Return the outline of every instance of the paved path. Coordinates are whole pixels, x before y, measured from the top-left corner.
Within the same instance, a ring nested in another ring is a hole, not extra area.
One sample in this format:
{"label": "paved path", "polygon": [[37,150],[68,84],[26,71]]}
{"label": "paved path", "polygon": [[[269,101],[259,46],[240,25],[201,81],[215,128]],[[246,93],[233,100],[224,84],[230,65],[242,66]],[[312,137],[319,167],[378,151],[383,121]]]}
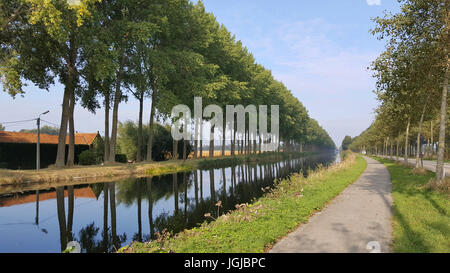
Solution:
{"label": "paved path", "polygon": [[[423,160],[423,165],[424,169],[434,172],[436,172],[436,167],[437,163],[436,161],[428,160]],[[450,164],[448,163],[444,163],[445,174],[446,176],[450,176]],[[414,158],[409,158],[408,161],[408,163],[414,167],[416,163],[416,159]],[[387,156],[380,156],[382,157],[394,160],[396,160],[396,158],[395,156],[391,158]],[[399,158],[400,162],[404,162],[404,157],[401,157]]]}
{"label": "paved path", "polygon": [[279,242],[272,248],[271,253],[328,252],[335,252],[353,253],[360,252],[365,253],[372,252],[366,247],[369,242],[378,241],[380,252],[390,252],[390,245],[392,238],[392,228],[391,224],[392,210],[392,199],[391,195],[392,189],[389,173],[386,167],[375,160],[365,157],[368,164],[367,168],[359,179],[348,187],[325,208],[311,217],[308,223],[304,224]]}

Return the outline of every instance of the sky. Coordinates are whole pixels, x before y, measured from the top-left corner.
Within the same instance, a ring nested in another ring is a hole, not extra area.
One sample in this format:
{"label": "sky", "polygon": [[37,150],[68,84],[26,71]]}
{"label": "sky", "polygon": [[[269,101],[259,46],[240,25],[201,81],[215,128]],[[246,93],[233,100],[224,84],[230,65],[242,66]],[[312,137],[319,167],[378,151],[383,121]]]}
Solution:
{"label": "sky", "polygon": [[[213,13],[219,21],[246,46],[260,64],[271,70],[275,78],[283,82],[308,110],[309,115],[321,124],[339,147],[345,135],[357,136],[372,123],[377,102],[374,94],[375,82],[367,68],[384,49],[384,41],[379,41],[369,32],[374,25],[370,18],[383,15],[384,10],[396,12],[399,5],[397,0],[258,0],[203,0],[206,10]],[[60,124],[63,87],[60,83],[52,86],[48,92],[29,84],[23,97],[18,96],[14,99],[5,92],[0,91],[0,122],[34,119],[41,113],[50,110],[48,114],[43,116],[43,125]],[[78,132],[99,132],[103,135],[104,121],[103,110],[98,110],[97,115],[91,113],[77,105],[75,111],[75,127]],[[119,121],[137,120],[139,104],[131,98],[126,104],[121,104],[119,110]],[[4,124],[8,131],[36,128],[35,120],[16,124]],[[144,113],[149,113],[150,100],[146,100]]]}

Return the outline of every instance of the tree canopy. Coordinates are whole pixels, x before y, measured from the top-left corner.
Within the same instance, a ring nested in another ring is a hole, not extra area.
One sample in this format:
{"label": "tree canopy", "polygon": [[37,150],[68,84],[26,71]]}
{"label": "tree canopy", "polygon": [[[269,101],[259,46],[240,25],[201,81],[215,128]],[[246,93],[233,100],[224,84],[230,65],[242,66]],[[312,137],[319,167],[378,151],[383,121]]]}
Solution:
{"label": "tree canopy", "polygon": [[[95,113],[103,107],[105,118],[105,140],[104,161],[114,161],[121,131],[126,123],[119,125],[119,104],[135,99],[139,101],[136,150],[136,161],[152,160],[154,135],[157,122],[171,124],[171,108],[178,104],[186,104],[193,113],[194,97],[202,97],[204,105],[215,104],[223,108],[227,105],[268,105],[270,118],[270,105],[279,105],[279,120],[280,138],[276,140],[287,150],[292,149],[309,150],[334,149],[335,145],[325,130],[314,120],[310,118],[305,107],[282,82],[276,80],[268,69],[257,63],[250,51],[228,31],[225,26],[219,24],[213,14],[206,12],[202,2],[193,3],[188,0],[158,0],[149,2],[137,0],[95,0],[77,1],[5,0],[0,6],[1,19],[0,78],[4,91],[14,97],[18,95],[26,96],[23,88],[28,81],[43,89],[49,89],[57,80],[63,84],[61,122],[59,128],[59,144],[55,166],[73,165],[73,143],[75,128],[74,108],[77,103]],[[262,143],[269,140],[251,135],[247,127],[244,135],[234,135],[231,143],[232,153],[244,153],[257,152],[257,142]],[[193,120],[189,126],[195,126],[197,136],[209,119],[202,119],[200,125]],[[66,157],[65,142],[67,131],[69,136],[69,153]],[[151,112],[144,115],[143,108],[149,99]],[[202,144],[194,141],[194,158]],[[144,126],[144,120],[148,120],[148,126]],[[221,145],[225,148],[225,138]]]}

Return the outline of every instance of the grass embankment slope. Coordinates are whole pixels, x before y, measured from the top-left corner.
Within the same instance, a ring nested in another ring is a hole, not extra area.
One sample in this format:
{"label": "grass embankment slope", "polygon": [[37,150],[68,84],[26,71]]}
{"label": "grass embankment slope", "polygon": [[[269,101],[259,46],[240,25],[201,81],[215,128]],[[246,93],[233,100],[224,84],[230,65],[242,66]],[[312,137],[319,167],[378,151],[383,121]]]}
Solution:
{"label": "grass embankment slope", "polygon": [[122,248],[118,252],[165,252],[188,253],[260,253],[270,249],[273,244],[303,223],[307,222],[309,217],[314,213],[321,210],[325,205],[359,177],[365,169],[367,165],[365,160],[359,156],[349,153],[341,163],[327,168],[320,168],[310,173],[307,179],[298,174],[278,182],[276,186],[261,198],[249,205],[245,204],[237,205],[237,209],[220,217],[215,221],[208,223],[203,223],[200,227],[184,231],[172,237],[161,237],[157,240],[147,243],[134,242],[129,246]]}
{"label": "grass embankment slope", "polygon": [[417,172],[413,172],[413,168],[405,166],[390,160],[379,158],[375,158],[384,164],[389,170],[393,187],[392,193],[394,202],[393,211],[393,233],[394,239],[393,252],[415,252],[419,253],[442,252],[450,253],[450,196],[448,192],[440,191],[435,190],[429,187],[429,181],[433,179],[435,175],[433,172],[425,171],[421,174]]}

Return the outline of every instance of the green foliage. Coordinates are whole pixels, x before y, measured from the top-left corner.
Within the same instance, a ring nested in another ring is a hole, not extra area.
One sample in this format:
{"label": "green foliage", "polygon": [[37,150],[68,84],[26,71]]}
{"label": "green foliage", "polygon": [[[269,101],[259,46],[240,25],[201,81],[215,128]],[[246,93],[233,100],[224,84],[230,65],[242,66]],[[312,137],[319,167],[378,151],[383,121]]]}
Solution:
{"label": "green foliage", "polygon": [[325,130],[321,127],[317,121],[313,119],[309,119],[307,124],[306,133],[306,138],[305,143],[310,145],[314,145],[321,148],[326,149],[335,149],[336,147],[335,143],[334,142]]}
{"label": "green foliage", "polygon": [[96,138],[92,144],[92,149],[96,155],[98,160],[98,162],[100,162],[104,161],[104,142],[103,138]]}
{"label": "green foliage", "polygon": [[6,129],[1,123],[0,126],[0,131],[5,131]]}
{"label": "green foliage", "polygon": [[125,154],[116,154],[115,157],[115,161],[119,163],[126,163],[128,162],[127,155]]}
{"label": "green foliage", "polygon": [[97,162],[97,155],[94,151],[90,150],[84,150],[79,156],[79,164],[82,165],[95,165]]}
{"label": "green foliage", "polygon": [[344,141],[343,139],[342,146],[341,144],[343,150],[348,150],[349,147],[352,142],[352,140],[351,136],[345,136]]}
{"label": "green foliage", "polygon": [[[45,125],[40,128],[40,133],[44,134],[57,135],[59,134],[59,128],[55,127],[53,127]],[[37,129],[23,129],[19,131],[21,132],[28,133],[37,133]]]}
{"label": "green foliage", "polygon": [[[119,124],[118,132],[118,152],[127,155],[128,159],[135,160],[138,146],[138,124],[131,121],[127,121]],[[154,124],[153,133],[152,156],[153,160],[158,161],[167,160],[173,148],[173,139],[170,131],[170,127],[157,124]],[[143,141],[145,145],[142,146],[142,154],[144,154],[147,149],[149,134],[149,125],[143,125]],[[182,155],[183,144],[180,140],[177,154]],[[188,143],[187,152],[188,154],[192,151],[192,146]]]}

